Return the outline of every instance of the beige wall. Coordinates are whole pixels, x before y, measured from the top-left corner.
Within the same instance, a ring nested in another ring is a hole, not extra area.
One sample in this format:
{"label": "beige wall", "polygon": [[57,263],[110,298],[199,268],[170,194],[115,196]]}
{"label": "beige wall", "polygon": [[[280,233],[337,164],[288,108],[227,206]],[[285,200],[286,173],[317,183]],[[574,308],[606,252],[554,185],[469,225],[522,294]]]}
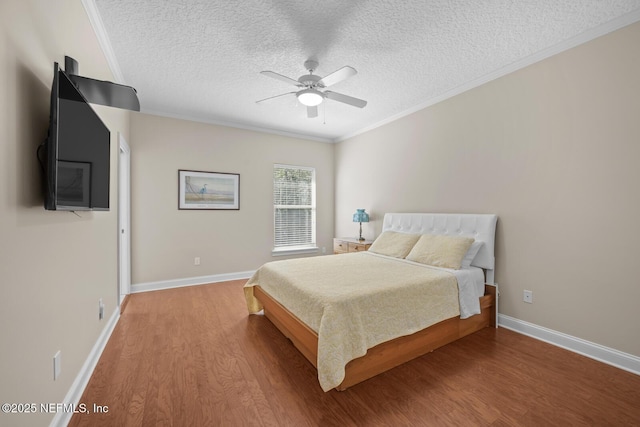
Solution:
{"label": "beige wall", "polygon": [[[112,132],[111,143],[112,162],[110,212],[82,212],[80,218],[69,212],[44,211],[36,148],[46,136],[49,118],[50,90],[53,77],[53,61],[64,63],[64,54],[79,60],[81,74],[100,79],[113,80],[82,5],[77,0],[1,0],[0,5],[0,145],[0,394],[0,402],[16,402],[53,403],[62,401],[117,304],[117,199],[116,194],[117,132],[128,133],[128,114],[105,107],[96,108]],[[53,414],[8,415],[0,413],[0,425],[25,426],[47,425]],[[62,355],[62,374],[57,380],[53,381],[53,356],[59,349]],[[98,298],[103,298],[106,305],[106,319],[98,321]]]}
{"label": "beige wall", "polygon": [[[131,115],[132,187],[132,283],[136,284],[254,270],[264,263],[282,257],[272,257],[273,239],[273,187],[272,176],[274,163],[315,167],[317,194],[317,241],[319,247],[326,247],[329,254],[332,250],[333,218],[333,155],[334,145],[226,127],[136,113]],[[240,173],[240,211],[220,211],[210,210],[196,211],[178,210],[178,169],[233,173]],[[201,265],[194,266],[194,257],[201,257]]]}
{"label": "beige wall", "polygon": [[[112,131],[111,211],[90,213],[46,212],[43,207],[35,149],[46,135],[53,61],[63,62],[65,53],[79,60],[81,74],[100,79],[113,80],[80,1],[73,0],[3,0],[0,4],[0,220],[0,402],[61,402],[106,323],[97,319],[97,299],[103,297],[110,317],[117,302],[117,199],[116,195],[117,131],[123,132],[132,147],[133,284],[252,270],[272,259],[272,163],[315,166],[318,189],[318,245],[331,251],[331,238],[335,235],[353,235],[357,230],[349,218],[356,208],[367,208],[375,221],[364,226],[368,238],[378,235],[384,211],[495,212],[500,216],[497,240],[497,279],[501,286],[501,313],[640,356],[638,336],[640,288],[633,274],[639,251],[635,241],[640,232],[639,158],[640,154],[640,79],[640,24],[636,24],[347,141],[334,145],[135,113],[131,117],[121,110],[95,107]],[[177,170],[185,168],[241,174],[241,211],[177,211]],[[0,425],[46,425],[52,415],[11,416],[0,413]],[[52,356],[62,350],[62,376],[52,380]],[[522,289],[534,290],[534,305],[521,303]],[[194,256],[201,256],[202,265],[193,266]]]}
{"label": "beige wall", "polygon": [[[640,342],[638,338],[640,287],[636,272],[640,251],[637,238],[640,234],[640,119],[640,24],[634,24],[369,132],[338,144],[336,151],[336,234],[352,233],[351,213],[356,207],[367,208],[377,220],[366,227],[368,238],[380,233],[383,213],[387,211],[498,213],[496,281],[501,285],[500,313],[640,356]],[[522,302],[523,289],[533,290],[534,304]]]}

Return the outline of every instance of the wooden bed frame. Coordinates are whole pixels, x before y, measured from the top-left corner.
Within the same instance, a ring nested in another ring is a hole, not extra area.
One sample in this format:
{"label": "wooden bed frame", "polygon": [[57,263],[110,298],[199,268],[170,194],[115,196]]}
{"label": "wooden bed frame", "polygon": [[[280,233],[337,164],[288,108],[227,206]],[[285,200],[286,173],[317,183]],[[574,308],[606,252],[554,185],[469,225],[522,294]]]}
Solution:
{"label": "wooden bed frame", "polygon": [[[335,389],[342,391],[347,388],[454,341],[488,326],[496,326],[496,287],[491,285],[485,285],[485,295],[480,298],[481,314],[462,320],[459,316],[445,320],[411,335],[400,337],[380,344],[368,350],[366,355],[351,361],[346,365],[344,381]],[[258,286],[254,286],[254,296],[263,304],[264,314],[295,346],[317,369],[318,337],[316,333]]]}

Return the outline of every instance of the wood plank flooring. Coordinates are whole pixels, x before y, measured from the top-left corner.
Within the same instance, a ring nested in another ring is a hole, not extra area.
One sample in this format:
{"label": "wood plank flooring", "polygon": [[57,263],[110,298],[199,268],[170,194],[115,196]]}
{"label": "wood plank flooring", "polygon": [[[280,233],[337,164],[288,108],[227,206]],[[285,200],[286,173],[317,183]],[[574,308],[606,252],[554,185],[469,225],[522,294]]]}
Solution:
{"label": "wood plank flooring", "polygon": [[130,295],[126,310],[120,319],[81,399],[91,411],[93,404],[108,406],[108,413],[75,414],[69,426],[462,426],[640,426],[640,377],[508,330],[487,328],[344,391],[323,392],[318,384],[315,369],[265,317],[247,314],[242,288],[244,281],[227,282]]}

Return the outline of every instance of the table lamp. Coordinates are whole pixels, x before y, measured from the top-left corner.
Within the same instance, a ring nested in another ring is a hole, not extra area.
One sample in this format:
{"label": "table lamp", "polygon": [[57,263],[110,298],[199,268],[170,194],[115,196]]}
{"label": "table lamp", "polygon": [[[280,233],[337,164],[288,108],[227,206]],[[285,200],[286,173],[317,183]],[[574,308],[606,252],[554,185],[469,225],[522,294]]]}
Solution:
{"label": "table lamp", "polygon": [[353,216],[353,222],[359,222],[360,226],[359,241],[363,241],[365,240],[362,235],[362,223],[365,222],[365,223],[369,222],[369,214],[365,212],[365,209],[357,209],[357,211]]}

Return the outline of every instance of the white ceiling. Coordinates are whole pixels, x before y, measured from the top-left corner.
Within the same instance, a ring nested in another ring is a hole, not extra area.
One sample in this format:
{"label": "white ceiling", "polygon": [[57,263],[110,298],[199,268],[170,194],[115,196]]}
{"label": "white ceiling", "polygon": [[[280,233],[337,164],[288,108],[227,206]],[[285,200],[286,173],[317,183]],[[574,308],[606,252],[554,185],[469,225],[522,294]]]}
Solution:
{"label": "white ceiling", "polygon": [[[375,127],[633,22],[640,20],[640,0],[321,0],[252,0],[230,1],[198,0],[83,0],[118,82],[137,88],[143,112],[336,142]],[[302,64],[310,57],[320,62],[316,74],[324,76],[346,65],[354,66],[358,74],[330,88],[334,91],[367,100],[369,104],[363,110],[327,99],[319,108],[319,117],[307,119],[306,110],[293,95],[257,105],[256,100],[292,91],[295,87],[259,74],[263,70],[270,70],[296,79],[306,72]]]}

